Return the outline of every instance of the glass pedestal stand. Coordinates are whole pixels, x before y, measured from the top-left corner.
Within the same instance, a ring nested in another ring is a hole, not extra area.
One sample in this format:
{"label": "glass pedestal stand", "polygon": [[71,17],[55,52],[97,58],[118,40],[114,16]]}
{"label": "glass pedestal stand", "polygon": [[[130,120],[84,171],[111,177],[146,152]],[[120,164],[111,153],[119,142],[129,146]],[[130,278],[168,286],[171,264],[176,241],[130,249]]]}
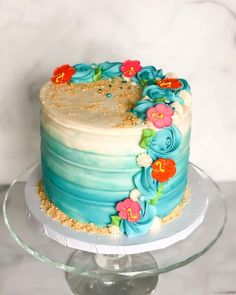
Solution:
{"label": "glass pedestal stand", "polygon": [[[189,236],[185,239],[164,249],[162,249],[130,255],[126,254],[105,254],[93,253],[77,250],[64,246],[48,237],[40,231],[34,222],[28,218],[24,193],[26,182],[38,163],[26,169],[18,179],[13,182],[6,195],[3,206],[4,220],[12,236],[20,246],[36,258],[62,269],[66,272],[66,278],[73,294],[86,295],[112,294],[113,295],[143,295],[154,294],[158,280],[158,276],[163,273],[176,269],[189,263],[201,256],[217,241],[223,231],[226,220],[226,209],[224,199],[216,184],[199,168],[190,163],[190,168],[194,173],[197,178],[194,185],[201,186],[208,199],[208,207],[202,224]],[[140,243],[142,243],[142,237],[140,237]]]}

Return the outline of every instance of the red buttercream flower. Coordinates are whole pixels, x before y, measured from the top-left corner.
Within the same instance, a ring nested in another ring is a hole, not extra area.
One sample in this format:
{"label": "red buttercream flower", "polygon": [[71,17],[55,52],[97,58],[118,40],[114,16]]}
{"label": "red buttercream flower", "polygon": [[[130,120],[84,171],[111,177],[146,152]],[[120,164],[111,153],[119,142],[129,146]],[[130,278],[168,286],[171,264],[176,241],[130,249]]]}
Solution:
{"label": "red buttercream flower", "polygon": [[153,168],[152,173],[152,177],[160,182],[164,182],[169,180],[169,179],[175,175],[176,171],[176,165],[174,160],[170,159],[161,158],[153,162],[152,167]]}
{"label": "red buttercream flower", "polygon": [[68,82],[76,71],[74,68],[67,64],[58,67],[54,70],[53,77],[52,76],[51,81],[57,84],[65,83]]}
{"label": "red buttercream flower", "polygon": [[130,222],[135,222],[139,220],[140,218],[140,213],[141,207],[139,203],[140,202],[133,201],[132,199],[128,198],[123,201],[118,203],[116,206],[117,211],[119,211],[119,215],[122,219],[126,219]]}
{"label": "red buttercream flower", "polygon": [[134,61],[128,60],[126,60],[121,66],[121,70],[124,76],[130,78],[136,75],[136,73],[140,71],[142,68],[142,66],[141,66],[139,61],[135,60]]}
{"label": "red buttercream flower", "polygon": [[180,80],[173,78],[164,78],[164,79],[157,81],[157,83],[156,84],[161,88],[178,89],[182,88],[183,86],[182,82]]}

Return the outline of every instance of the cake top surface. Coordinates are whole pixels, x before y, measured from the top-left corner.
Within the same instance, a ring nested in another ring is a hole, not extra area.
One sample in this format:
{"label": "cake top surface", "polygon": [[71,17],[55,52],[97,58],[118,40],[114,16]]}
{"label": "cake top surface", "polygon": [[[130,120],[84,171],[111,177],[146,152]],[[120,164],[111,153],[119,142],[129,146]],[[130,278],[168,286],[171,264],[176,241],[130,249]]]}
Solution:
{"label": "cake top surface", "polygon": [[50,116],[62,122],[77,124],[83,124],[95,127],[108,128],[131,128],[143,126],[148,121],[157,128],[166,127],[172,124],[172,117],[181,115],[185,110],[189,109],[191,98],[190,88],[186,80],[177,77],[173,73],[163,74],[162,70],[157,69],[153,66],[142,66],[139,61],[128,60],[124,62],[106,62],[98,64],[77,64],[73,67],[69,65],[63,65],[55,69],[51,81],[45,84],[42,88],[40,94],[42,109]]}

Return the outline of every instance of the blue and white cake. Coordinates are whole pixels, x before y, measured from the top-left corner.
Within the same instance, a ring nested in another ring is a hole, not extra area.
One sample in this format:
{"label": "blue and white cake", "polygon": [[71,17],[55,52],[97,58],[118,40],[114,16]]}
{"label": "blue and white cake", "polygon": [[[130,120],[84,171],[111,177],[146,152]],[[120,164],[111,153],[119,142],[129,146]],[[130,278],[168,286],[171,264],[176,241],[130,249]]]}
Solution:
{"label": "blue and white cake", "polygon": [[56,69],[50,82],[43,86],[40,93],[41,105],[41,162],[43,174],[42,179],[44,190],[50,202],[73,220],[94,225],[105,228],[114,228],[128,236],[141,235],[149,231],[155,220],[165,218],[181,203],[187,184],[191,119],[191,95],[190,88],[186,80],[176,77],[173,73],[163,74],[162,70],[157,69],[153,66],[142,66],[139,61],[129,60],[123,62],[106,62],[98,64],[78,64],[74,66],[66,65],[61,66]]}

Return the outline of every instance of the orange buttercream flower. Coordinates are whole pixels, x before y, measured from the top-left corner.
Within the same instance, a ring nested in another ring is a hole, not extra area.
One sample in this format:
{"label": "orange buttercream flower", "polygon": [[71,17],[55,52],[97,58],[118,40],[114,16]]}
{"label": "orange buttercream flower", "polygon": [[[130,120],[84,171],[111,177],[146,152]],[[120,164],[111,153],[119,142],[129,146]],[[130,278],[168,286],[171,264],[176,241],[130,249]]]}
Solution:
{"label": "orange buttercream flower", "polygon": [[182,88],[183,86],[182,82],[180,80],[173,78],[164,78],[164,79],[157,81],[157,83],[156,84],[161,88],[163,88],[176,89],[174,90]]}
{"label": "orange buttercream flower", "polygon": [[165,182],[175,175],[176,171],[176,165],[174,160],[170,159],[161,158],[153,162],[152,167],[153,168],[152,173],[152,177],[160,182]]}
{"label": "orange buttercream flower", "polygon": [[53,77],[52,76],[51,81],[57,84],[65,83],[68,82],[76,71],[74,68],[67,64],[58,67],[54,70]]}

